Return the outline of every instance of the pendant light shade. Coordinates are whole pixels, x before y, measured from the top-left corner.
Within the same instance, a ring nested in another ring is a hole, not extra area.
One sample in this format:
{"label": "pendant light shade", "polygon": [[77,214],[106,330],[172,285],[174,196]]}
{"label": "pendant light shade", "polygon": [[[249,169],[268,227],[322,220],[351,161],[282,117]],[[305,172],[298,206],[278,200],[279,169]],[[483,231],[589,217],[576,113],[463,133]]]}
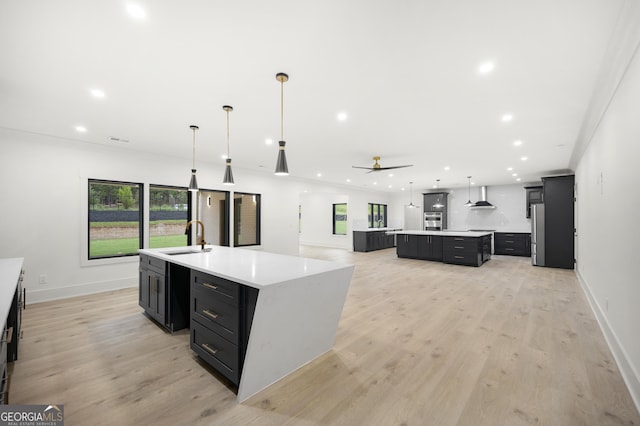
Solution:
{"label": "pendant light shade", "polygon": [[226,105],[222,107],[225,112],[226,110],[227,118],[227,154],[225,170],[223,181],[223,185],[234,185],[233,173],[231,168],[230,147],[230,138],[229,112],[233,111],[233,107]]}
{"label": "pendant light shade", "polygon": [[191,125],[190,128],[193,132],[193,160],[191,172],[191,177],[189,187],[188,189],[191,191],[198,191],[198,186],[196,177],[195,158],[195,134],[199,127],[195,125]]}
{"label": "pendant light shade", "polygon": [[[433,205],[434,208],[443,208],[444,206],[445,205],[440,202],[440,200],[439,196],[436,200],[436,203],[434,204]],[[440,179],[436,179],[436,191],[440,190],[439,189],[439,185]]]}
{"label": "pendant light shade", "polygon": [[288,167],[286,159],[285,148],[286,143],[284,140],[284,128],[283,123],[284,109],[283,92],[284,82],[288,81],[288,75],[284,73],[277,73],[276,78],[281,84],[281,137],[279,143],[279,148],[275,172],[275,175],[283,176],[287,176],[289,174]]}
{"label": "pendant light shade", "polygon": [[468,191],[469,197],[468,202],[463,205],[469,207],[474,205],[474,204],[470,199],[470,190],[471,180],[471,176],[468,176]]}
{"label": "pendant light shade", "polygon": [[411,208],[417,208],[418,206],[413,204],[412,199],[412,186],[413,182],[410,182],[410,204],[406,207]]}

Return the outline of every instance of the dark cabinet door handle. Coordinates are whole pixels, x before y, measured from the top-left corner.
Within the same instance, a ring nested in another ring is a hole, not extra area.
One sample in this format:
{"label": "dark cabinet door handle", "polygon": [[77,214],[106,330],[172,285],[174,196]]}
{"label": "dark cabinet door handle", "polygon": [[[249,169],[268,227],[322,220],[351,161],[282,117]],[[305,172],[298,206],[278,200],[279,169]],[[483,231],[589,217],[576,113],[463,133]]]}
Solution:
{"label": "dark cabinet door handle", "polygon": [[202,344],[202,347],[213,355],[217,354],[218,350],[218,349],[213,348],[209,345],[205,343],[206,344]]}
{"label": "dark cabinet door handle", "polygon": [[217,319],[219,315],[209,310],[205,309],[204,311],[203,309],[203,314],[204,314],[209,317],[213,319]]}

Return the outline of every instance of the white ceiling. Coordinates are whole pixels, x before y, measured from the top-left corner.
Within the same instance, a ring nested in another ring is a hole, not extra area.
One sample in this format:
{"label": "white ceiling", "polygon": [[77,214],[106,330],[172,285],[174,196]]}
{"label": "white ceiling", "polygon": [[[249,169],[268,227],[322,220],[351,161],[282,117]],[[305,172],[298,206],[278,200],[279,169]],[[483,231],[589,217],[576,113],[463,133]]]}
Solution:
{"label": "white ceiling", "polygon": [[[138,21],[126,12],[126,1],[37,0],[4,0],[0,6],[0,127],[169,155],[185,165],[185,186],[191,165],[192,123],[201,127],[196,136],[198,168],[222,164],[226,146],[226,116],[221,105],[231,104],[231,154],[236,182],[241,181],[243,168],[273,173],[280,136],[280,83],[274,78],[277,72],[287,72],[291,78],[284,86],[284,130],[291,176],[398,192],[412,180],[416,188],[429,188],[440,178],[440,187],[466,186],[469,174],[477,185],[516,183],[507,168],[512,166],[524,183],[566,169],[624,0],[434,0],[212,1],[130,0],[144,7],[146,18]],[[411,164],[415,167],[395,170],[393,176],[353,169],[351,165],[370,166],[374,155],[380,155],[382,166]],[[482,76],[476,69],[487,60],[496,64],[493,72]],[[107,95],[98,100],[89,93],[92,88],[101,88]],[[505,112],[514,115],[511,123],[500,120]],[[337,121],[339,111],[348,113],[347,121]],[[75,131],[78,124],[87,127],[86,134]],[[109,142],[110,135],[130,142]],[[524,143],[514,148],[515,139]]]}

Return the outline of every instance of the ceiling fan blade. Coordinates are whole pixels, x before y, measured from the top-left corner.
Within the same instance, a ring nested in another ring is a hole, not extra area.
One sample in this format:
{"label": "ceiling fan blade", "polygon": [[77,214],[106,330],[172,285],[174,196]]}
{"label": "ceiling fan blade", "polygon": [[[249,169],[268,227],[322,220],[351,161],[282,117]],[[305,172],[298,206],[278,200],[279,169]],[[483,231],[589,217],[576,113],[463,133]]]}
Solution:
{"label": "ceiling fan blade", "polygon": [[382,171],[395,169],[400,168],[411,167],[414,165],[403,165],[399,166],[381,167],[374,170],[375,171]]}
{"label": "ceiling fan blade", "polygon": [[353,168],[364,169],[373,171],[374,169],[370,167],[364,167],[356,166],[352,166]]}

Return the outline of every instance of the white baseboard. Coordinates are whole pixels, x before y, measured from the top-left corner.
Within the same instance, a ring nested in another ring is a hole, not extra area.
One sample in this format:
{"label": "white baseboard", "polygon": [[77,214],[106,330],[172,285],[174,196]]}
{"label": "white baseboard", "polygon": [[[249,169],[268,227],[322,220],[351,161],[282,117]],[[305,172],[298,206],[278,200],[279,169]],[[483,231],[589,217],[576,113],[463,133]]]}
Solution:
{"label": "white baseboard", "polygon": [[299,244],[302,245],[314,246],[328,248],[332,248],[350,250],[352,251],[352,246],[350,249],[349,244],[347,243],[336,243],[320,242],[314,241],[300,240]]}
{"label": "white baseboard", "polygon": [[610,326],[604,312],[591,292],[585,279],[576,268],[576,273],[579,282],[595,315],[596,318],[623,378],[638,411],[640,411],[640,374],[635,370],[633,365],[629,362],[629,358],[614,331]]}
{"label": "white baseboard", "polygon": [[27,288],[25,300],[27,306],[32,303],[36,303],[54,300],[64,299],[72,297],[98,293],[126,288],[137,287],[139,278],[136,276],[129,278],[82,284],[73,286],[49,289],[33,290]]}

